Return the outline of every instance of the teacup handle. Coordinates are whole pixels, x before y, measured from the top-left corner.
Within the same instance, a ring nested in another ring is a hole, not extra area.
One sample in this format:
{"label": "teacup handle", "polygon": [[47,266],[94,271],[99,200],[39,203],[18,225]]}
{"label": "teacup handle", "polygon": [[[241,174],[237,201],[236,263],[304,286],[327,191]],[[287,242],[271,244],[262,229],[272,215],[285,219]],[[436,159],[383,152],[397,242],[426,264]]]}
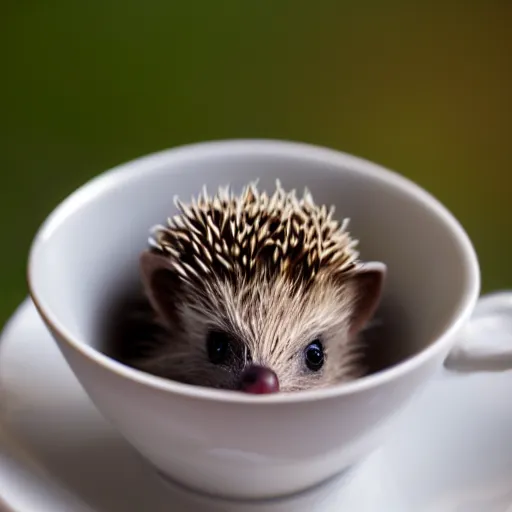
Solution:
{"label": "teacup handle", "polygon": [[470,319],[464,327],[460,335],[460,340],[451,351],[445,361],[444,365],[448,370],[458,372],[500,372],[512,369],[512,291],[501,291],[482,296],[478,301]]}

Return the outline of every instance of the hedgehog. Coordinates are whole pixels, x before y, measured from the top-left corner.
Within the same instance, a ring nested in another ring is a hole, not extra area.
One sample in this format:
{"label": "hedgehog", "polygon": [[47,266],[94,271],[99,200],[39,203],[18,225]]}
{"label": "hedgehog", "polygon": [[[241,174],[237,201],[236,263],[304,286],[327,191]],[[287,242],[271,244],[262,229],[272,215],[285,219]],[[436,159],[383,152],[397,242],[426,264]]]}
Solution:
{"label": "hedgehog", "polygon": [[334,206],[316,205],[308,188],[299,198],[294,190],[286,192],[278,181],[272,195],[258,190],[258,182],[251,182],[236,196],[228,185],[210,196],[206,188],[187,204],[175,197],[178,214],[150,230],[148,246],[140,256],[140,273],[142,284],[158,334],[141,340],[139,354],[133,366],[150,374],[188,384],[256,394],[298,391],[325,387],[363,377],[365,369],[361,356],[361,334],[372,319],[380,302],[386,270],[385,264],[378,262],[361,262],[356,241],[348,231],[349,218],[339,222],[334,218]]}

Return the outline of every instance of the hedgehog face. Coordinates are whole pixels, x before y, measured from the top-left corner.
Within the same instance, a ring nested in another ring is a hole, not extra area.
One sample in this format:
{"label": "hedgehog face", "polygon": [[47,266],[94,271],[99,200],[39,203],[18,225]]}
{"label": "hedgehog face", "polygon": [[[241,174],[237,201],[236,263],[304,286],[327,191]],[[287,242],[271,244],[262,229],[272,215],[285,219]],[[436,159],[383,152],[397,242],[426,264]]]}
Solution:
{"label": "hedgehog face", "polygon": [[195,288],[184,285],[162,257],[147,253],[143,258],[143,267],[148,271],[148,281],[153,304],[161,313],[161,318],[166,327],[166,336],[154,345],[147,358],[141,361],[141,368],[149,372],[186,383],[229,389],[239,389],[256,393],[299,390],[323,387],[360,377],[364,370],[359,361],[361,345],[356,338],[360,329],[371,316],[379,299],[384,268],[377,265],[367,266],[350,276],[339,280],[323,273],[307,287],[284,278],[259,276],[250,281],[229,282],[217,280]]}
{"label": "hedgehog face", "polygon": [[327,386],[359,377],[365,372],[359,360],[361,345],[357,338],[361,329],[372,316],[380,299],[386,266],[377,263],[362,265],[357,262],[353,244],[345,230],[346,224],[340,225],[332,220],[332,213],[314,206],[311,200],[299,202],[292,194],[284,194],[279,187],[273,198],[258,195],[254,188],[246,190],[240,198],[207,198],[191,208],[181,206],[183,215],[174,226],[159,229],[156,243],[141,256],[141,270],[146,292],[160,323],[164,325],[166,334],[148,346],[150,351],[136,364],[141,370],[185,383],[257,393],[303,390]]}

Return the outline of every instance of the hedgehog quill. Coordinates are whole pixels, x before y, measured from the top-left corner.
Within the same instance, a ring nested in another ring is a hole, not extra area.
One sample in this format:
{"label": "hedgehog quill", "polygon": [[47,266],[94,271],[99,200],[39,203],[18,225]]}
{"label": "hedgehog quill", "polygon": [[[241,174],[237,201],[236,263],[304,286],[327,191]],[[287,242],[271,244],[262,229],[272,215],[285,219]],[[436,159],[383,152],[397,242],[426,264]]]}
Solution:
{"label": "hedgehog quill", "polygon": [[152,321],[162,328],[159,335],[141,341],[141,354],[132,366],[152,374],[189,384],[260,394],[321,388],[362,377],[365,370],[361,360],[360,333],[372,318],[381,298],[387,266],[378,262],[362,263],[356,248],[358,243],[348,233],[348,218],[340,222],[334,219],[334,209],[316,205],[308,189],[300,199],[294,191],[286,192],[278,181],[273,195],[258,191],[257,183],[248,184],[240,195],[234,195],[227,186],[211,196],[205,190],[188,204],[175,200],[178,214],[152,229],[148,248],[140,257],[140,267],[143,286],[152,309]]}

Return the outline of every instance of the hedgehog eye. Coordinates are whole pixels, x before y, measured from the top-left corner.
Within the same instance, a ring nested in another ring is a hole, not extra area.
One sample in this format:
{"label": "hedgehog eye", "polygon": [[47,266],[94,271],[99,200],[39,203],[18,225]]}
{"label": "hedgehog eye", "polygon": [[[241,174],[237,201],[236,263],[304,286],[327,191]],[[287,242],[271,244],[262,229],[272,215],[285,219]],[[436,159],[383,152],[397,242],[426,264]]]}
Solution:
{"label": "hedgehog eye", "polygon": [[220,331],[211,331],[208,333],[207,344],[207,350],[208,356],[210,360],[213,364],[222,364],[226,359],[229,353],[230,347],[231,347],[230,338],[228,334],[224,332]]}
{"label": "hedgehog eye", "polygon": [[305,358],[306,366],[312,371],[317,371],[321,369],[324,363],[324,353],[322,344],[320,340],[316,339],[306,347],[304,354]]}

